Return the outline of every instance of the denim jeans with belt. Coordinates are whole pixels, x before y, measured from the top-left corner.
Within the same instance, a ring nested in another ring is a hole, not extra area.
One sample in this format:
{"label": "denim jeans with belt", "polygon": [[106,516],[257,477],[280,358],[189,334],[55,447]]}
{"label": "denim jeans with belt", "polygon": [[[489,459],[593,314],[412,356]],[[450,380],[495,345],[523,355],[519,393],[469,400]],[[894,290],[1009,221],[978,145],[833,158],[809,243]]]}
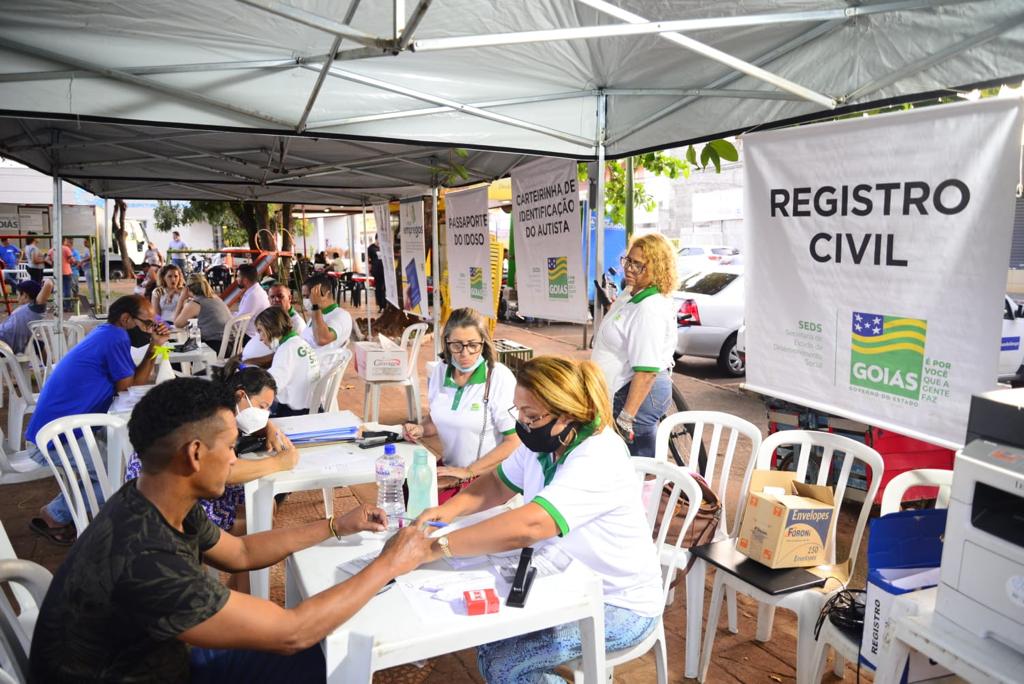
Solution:
{"label": "denim jeans with belt", "polygon": [[[657,428],[662,418],[668,413],[671,402],[672,383],[668,370],[658,373],[648,393],[635,414],[634,431],[634,439],[627,443],[632,456],[654,457]],[[613,412],[616,417],[625,405],[632,381],[619,389],[614,395]]]}

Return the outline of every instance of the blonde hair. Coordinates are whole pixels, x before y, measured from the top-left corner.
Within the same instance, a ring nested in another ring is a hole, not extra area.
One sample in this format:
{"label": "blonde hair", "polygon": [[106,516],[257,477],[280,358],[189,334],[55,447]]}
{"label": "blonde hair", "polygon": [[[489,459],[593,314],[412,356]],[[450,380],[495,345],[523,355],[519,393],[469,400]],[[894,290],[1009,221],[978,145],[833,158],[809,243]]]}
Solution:
{"label": "blonde hair", "polygon": [[178,272],[184,282],[184,274],[178,266],[174,264],[167,264],[160,268],[157,279],[158,289],[163,293],[167,291],[166,276],[172,271],[178,271]]}
{"label": "blonde hair", "polygon": [[466,307],[452,311],[444,326],[442,339],[444,344],[442,352],[445,362],[452,364],[452,356],[447,346],[451,334],[458,328],[474,328],[480,336],[483,343],[482,357],[489,367],[493,367],[497,357],[492,340],[480,314],[472,308]]}
{"label": "blonde hair", "polygon": [[186,287],[195,295],[210,298],[216,296],[206,277],[201,274],[193,274],[189,276]]}
{"label": "blonde hair", "polygon": [[650,233],[634,238],[631,242],[627,251],[636,248],[640,250],[646,264],[646,273],[650,275],[652,283],[662,294],[668,294],[675,290],[678,285],[674,251],[670,242],[663,235],[656,233]]}
{"label": "blonde hair", "polygon": [[563,356],[545,355],[528,360],[517,373],[517,384],[530,391],[547,410],[558,417],[564,416],[583,423],[588,423],[598,419],[600,427],[612,425],[612,409],[603,373],[597,365],[588,360],[576,361]]}

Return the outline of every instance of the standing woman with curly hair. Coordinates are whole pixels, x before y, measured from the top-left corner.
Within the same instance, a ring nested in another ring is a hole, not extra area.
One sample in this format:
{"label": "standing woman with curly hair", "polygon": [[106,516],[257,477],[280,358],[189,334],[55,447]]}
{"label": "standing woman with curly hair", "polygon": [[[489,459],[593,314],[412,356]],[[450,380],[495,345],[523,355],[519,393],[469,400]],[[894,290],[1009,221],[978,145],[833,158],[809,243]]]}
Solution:
{"label": "standing woman with curly hair", "polygon": [[677,284],[674,254],[670,243],[662,235],[653,233],[634,238],[626,256],[621,259],[627,288],[616,300],[605,316],[600,328],[595,333],[592,360],[603,369],[611,395],[616,424],[626,440],[632,456],[654,456],[657,426],[671,403],[671,372],[677,335],[674,305],[671,295]]}

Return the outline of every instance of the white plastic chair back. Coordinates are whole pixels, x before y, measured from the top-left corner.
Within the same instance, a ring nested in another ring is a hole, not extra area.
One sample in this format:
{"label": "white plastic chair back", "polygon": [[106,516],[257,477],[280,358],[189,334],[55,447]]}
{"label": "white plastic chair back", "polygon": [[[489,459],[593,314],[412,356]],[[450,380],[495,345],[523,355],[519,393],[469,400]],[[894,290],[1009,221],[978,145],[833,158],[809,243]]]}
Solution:
{"label": "white plastic chair back", "polygon": [[409,372],[407,378],[417,377],[417,370],[418,356],[428,327],[426,323],[417,323],[409,326],[403,331],[400,346],[408,351],[408,364]]}
{"label": "white plastic chair back", "polygon": [[[79,537],[99,511],[103,502],[97,500],[88,471],[88,461],[93,462],[104,501],[110,497],[123,480],[123,470],[128,446],[127,423],[122,418],[108,414],[83,414],[54,419],[37,432],[36,443],[56,476],[61,492],[66,500]],[[93,428],[106,428],[106,453],[102,453]],[[83,452],[75,433],[76,429],[82,433],[87,449]]]}
{"label": "white plastic chair back", "polygon": [[[66,321],[62,323],[57,320],[37,320],[29,323],[29,327],[32,337],[27,351],[40,388],[61,358],[85,337],[85,328],[79,324]],[[63,335],[63,348],[58,352],[58,335]]]}
{"label": "white plastic chair back", "polygon": [[[18,618],[5,596],[0,602],[0,655],[2,655],[4,671],[12,675],[13,680],[23,682],[28,680],[28,659],[30,651],[32,634]],[[22,590],[37,607],[41,605],[52,578],[51,573],[40,565],[30,561],[13,558],[0,559],[0,582],[8,582]]]}
{"label": "white plastic chair back", "polygon": [[311,388],[310,403],[310,414],[334,412],[338,410],[338,396],[344,374],[352,357],[352,353],[346,349],[327,354],[329,361],[321,366],[321,376]]}
{"label": "white plastic chair back", "polygon": [[[660,462],[647,457],[631,457],[634,468],[645,482],[645,487],[650,493],[645,504],[647,521],[652,533],[658,531],[655,541],[657,549],[663,549],[666,545],[674,550],[668,563],[662,562],[663,572],[663,593],[667,604],[670,589],[680,563],[680,558],[688,557],[682,543],[699,509],[699,504],[689,506],[682,526],[675,538],[668,538],[669,527],[676,513],[676,505],[681,496],[692,502],[699,502],[703,499],[700,487],[691,475],[679,466],[665,462]],[[658,515],[663,489],[666,485],[670,486],[671,494],[659,520]]]}
{"label": "white plastic chair back", "polygon": [[[683,456],[686,466],[692,470],[698,471],[718,497],[722,506],[722,516],[715,538],[719,539],[736,535],[745,509],[747,491],[757,452],[763,439],[761,432],[755,425],[734,415],[715,411],[686,411],[667,416],[658,426],[655,449],[655,461],[669,462],[669,442],[675,429],[683,425],[692,425],[692,441],[688,455]],[[734,463],[745,463],[737,513],[731,530],[727,522],[729,476]],[[699,458],[700,448],[707,433],[711,436],[706,447],[706,463],[703,472],[699,468]],[[742,435],[751,443],[738,450],[739,439]],[[719,454],[724,438],[725,445],[724,452]]]}
{"label": "white plastic chair back", "polygon": [[917,469],[902,473],[889,481],[883,494],[880,509],[880,516],[900,511],[903,498],[908,489],[920,486],[939,488],[935,506],[938,510],[948,508],[953,478],[953,471],[940,469]]}
{"label": "white plastic chair back", "polygon": [[31,385],[16,355],[6,342],[0,341],[0,374],[6,390],[12,401],[22,401],[32,404],[34,399]]}
{"label": "white plastic chair back", "polygon": [[771,467],[772,455],[779,447],[790,446],[798,454],[796,472],[798,481],[807,482],[807,474],[811,453],[814,447],[821,447],[822,454],[816,480],[813,484],[826,485],[837,453],[844,455],[838,469],[838,477],[834,487],[834,509],[826,546],[826,564],[836,564],[836,533],[840,507],[845,495],[854,461],[858,460],[865,463],[869,482],[853,534],[849,558],[851,572],[855,565],[863,533],[884,472],[884,463],[878,452],[867,445],[836,434],[803,430],[784,430],[771,435],[763,440],[757,454],[756,469],[768,471]]}
{"label": "white plastic chair back", "polygon": [[249,321],[253,317],[250,313],[233,318],[224,329],[220,347],[218,351],[217,362],[224,362],[231,357],[236,356],[241,352],[244,337]]}

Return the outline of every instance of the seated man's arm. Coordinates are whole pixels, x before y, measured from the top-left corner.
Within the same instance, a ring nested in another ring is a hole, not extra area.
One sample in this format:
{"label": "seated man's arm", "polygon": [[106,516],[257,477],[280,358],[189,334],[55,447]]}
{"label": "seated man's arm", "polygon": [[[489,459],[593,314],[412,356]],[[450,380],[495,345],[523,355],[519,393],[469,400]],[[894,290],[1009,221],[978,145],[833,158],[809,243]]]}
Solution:
{"label": "seated man's arm", "polygon": [[49,300],[54,286],[54,281],[51,279],[45,279],[39,293],[35,299],[35,304],[38,306],[45,307]]}
{"label": "seated man's arm", "polygon": [[431,540],[417,527],[407,527],[391,538],[378,558],[352,578],[314,596],[292,609],[284,609],[272,602],[232,591],[223,608],[206,620],[178,634],[178,639],[194,646],[209,648],[255,649],[291,655],[314,645],[352,616],[390,580],[413,569],[429,557]]}

